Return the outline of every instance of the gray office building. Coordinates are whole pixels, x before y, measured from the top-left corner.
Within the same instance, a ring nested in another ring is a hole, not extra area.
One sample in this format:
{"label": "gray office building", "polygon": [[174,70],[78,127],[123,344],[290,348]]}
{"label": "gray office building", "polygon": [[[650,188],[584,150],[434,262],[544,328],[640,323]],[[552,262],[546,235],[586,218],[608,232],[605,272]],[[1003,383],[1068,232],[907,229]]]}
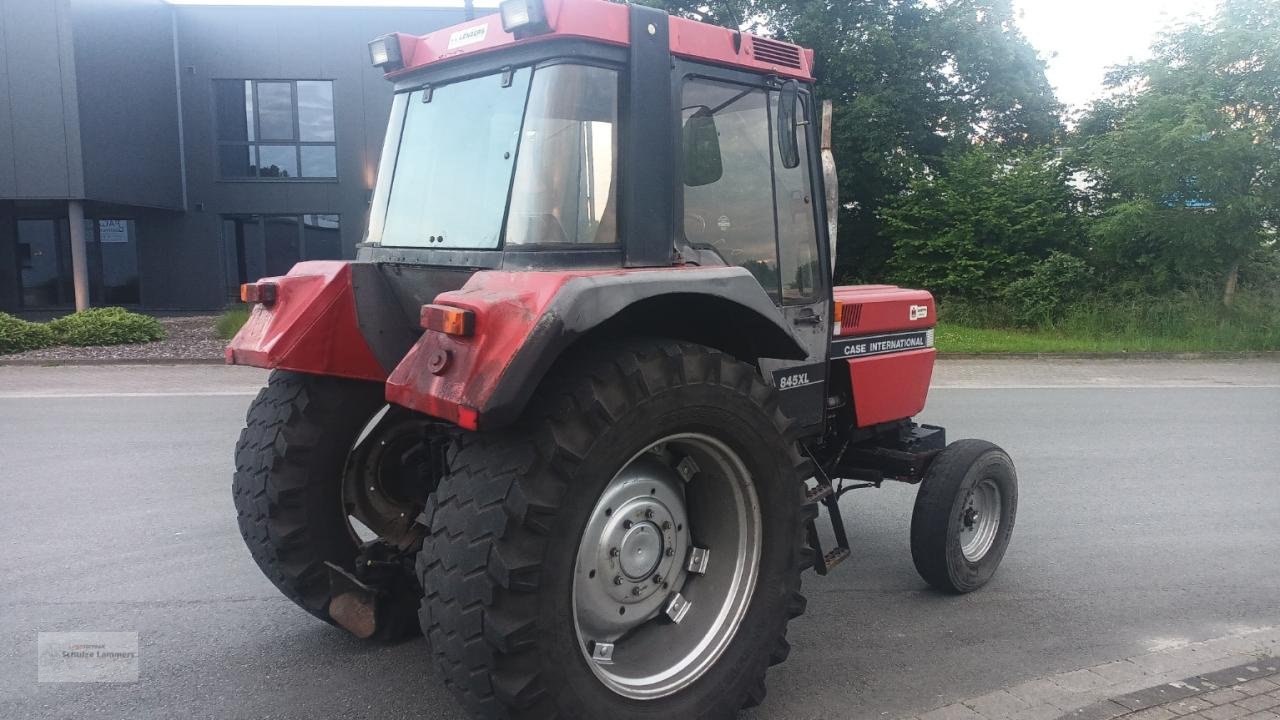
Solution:
{"label": "gray office building", "polygon": [[430,8],[172,5],[160,0],[0,0],[0,311],[68,309],[80,303],[162,309],[206,309],[224,306],[243,282],[285,271],[299,259],[351,258],[362,234],[391,98],[391,87],[368,62],[367,41],[391,30],[421,34],[462,20],[462,10]]}

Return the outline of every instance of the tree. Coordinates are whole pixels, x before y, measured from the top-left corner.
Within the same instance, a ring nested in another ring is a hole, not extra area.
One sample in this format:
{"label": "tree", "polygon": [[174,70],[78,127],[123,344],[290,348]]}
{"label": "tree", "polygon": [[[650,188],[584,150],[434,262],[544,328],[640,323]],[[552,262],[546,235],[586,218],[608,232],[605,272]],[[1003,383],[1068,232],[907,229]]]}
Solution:
{"label": "tree", "polygon": [[652,3],[671,12],[720,25],[749,27],[816,50],[817,94],[836,103],[833,139],[841,189],[839,275],[873,279],[883,274],[894,245],[884,231],[879,208],[919,178],[934,172],[953,147],[967,147],[976,141],[1013,147],[1035,146],[1048,142],[1059,132],[1058,107],[1038,56],[1017,30],[1010,0],[737,0],[704,4],[695,0],[662,0]]}
{"label": "tree", "polygon": [[1036,263],[1056,252],[1076,252],[1082,233],[1075,208],[1076,196],[1068,182],[1069,170],[1051,151],[1006,149],[990,145],[978,145],[949,156],[936,176],[922,175],[913,180],[905,191],[889,201],[881,211],[887,234],[893,241],[893,257],[888,266],[893,280],[927,288],[941,295],[979,300],[996,300],[1009,285],[1023,277]]}
{"label": "tree", "polygon": [[1115,95],[1096,104],[1080,124],[1080,159],[1086,166],[1097,217],[1091,234],[1099,259],[1159,291],[1194,284],[1212,272],[1220,279],[1223,303],[1232,303],[1242,261],[1274,238],[1280,219],[1280,3],[1276,0],[1225,0],[1211,23],[1166,34],[1154,47],[1152,60],[1115,69],[1108,78]]}

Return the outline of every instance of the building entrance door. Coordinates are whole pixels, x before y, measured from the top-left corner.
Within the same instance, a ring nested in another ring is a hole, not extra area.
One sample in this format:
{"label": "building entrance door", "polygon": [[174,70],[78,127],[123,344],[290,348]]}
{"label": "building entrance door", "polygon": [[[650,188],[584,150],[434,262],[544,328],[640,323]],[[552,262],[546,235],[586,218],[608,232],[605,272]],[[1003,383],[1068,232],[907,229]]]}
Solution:
{"label": "building entrance door", "polygon": [[21,278],[21,307],[26,308],[54,308],[74,305],[74,295],[70,243],[65,219],[19,219],[17,223],[17,247]]}

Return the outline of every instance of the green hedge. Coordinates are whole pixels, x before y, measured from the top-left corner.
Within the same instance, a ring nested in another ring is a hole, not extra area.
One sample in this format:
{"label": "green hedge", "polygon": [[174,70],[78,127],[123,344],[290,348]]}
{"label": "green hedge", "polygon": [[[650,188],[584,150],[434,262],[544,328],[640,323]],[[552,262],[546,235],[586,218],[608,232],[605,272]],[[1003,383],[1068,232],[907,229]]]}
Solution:
{"label": "green hedge", "polygon": [[82,346],[94,346],[142,343],[163,339],[166,333],[160,322],[153,317],[131,312],[117,307],[88,309],[53,320],[47,326],[58,344]]}
{"label": "green hedge", "polygon": [[5,313],[0,313],[0,354],[4,354],[20,352],[47,347],[55,344],[55,338],[49,328],[45,325],[26,321]]}

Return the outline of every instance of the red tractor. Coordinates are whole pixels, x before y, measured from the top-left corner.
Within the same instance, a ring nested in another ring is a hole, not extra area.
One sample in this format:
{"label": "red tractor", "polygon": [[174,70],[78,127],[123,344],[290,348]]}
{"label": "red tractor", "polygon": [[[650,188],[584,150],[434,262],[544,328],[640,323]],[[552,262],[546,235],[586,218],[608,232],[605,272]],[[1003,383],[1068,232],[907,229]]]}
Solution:
{"label": "red tractor", "polygon": [[[836,202],[834,166],[817,121],[812,52],[787,43],[601,0],[506,0],[498,13],[420,37],[392,34],[370,43],[371,56],[396,88],[365,239],[352,262],[310,262],[241,288],[253,314],[227,350],[227,362],[273,369],[237,444],[234,495],[241,532],[261,570],[284,594],[313,615],[362,637],[390,638],[422,630],[445,683],[473,716],[487,718],[721,718],[762,701],[766,669],[787,658],[786,623],[804,611],[801,572],[826,573],[851,553],[837,503],[850,490],[896,481],[920,484],[910,532],[914,563],[926,582],[946,592],[969,592],[987,583],[1003,556],[1014,524],[1017,495],[1014,465],[999,447],[975,439],[946,444],[943,429],[911,422],[925,404],[934,358],[935,303],[928,292],[885,286],[832,287]],[[825,507],[832,527],[820,534],[814,522]]]}

